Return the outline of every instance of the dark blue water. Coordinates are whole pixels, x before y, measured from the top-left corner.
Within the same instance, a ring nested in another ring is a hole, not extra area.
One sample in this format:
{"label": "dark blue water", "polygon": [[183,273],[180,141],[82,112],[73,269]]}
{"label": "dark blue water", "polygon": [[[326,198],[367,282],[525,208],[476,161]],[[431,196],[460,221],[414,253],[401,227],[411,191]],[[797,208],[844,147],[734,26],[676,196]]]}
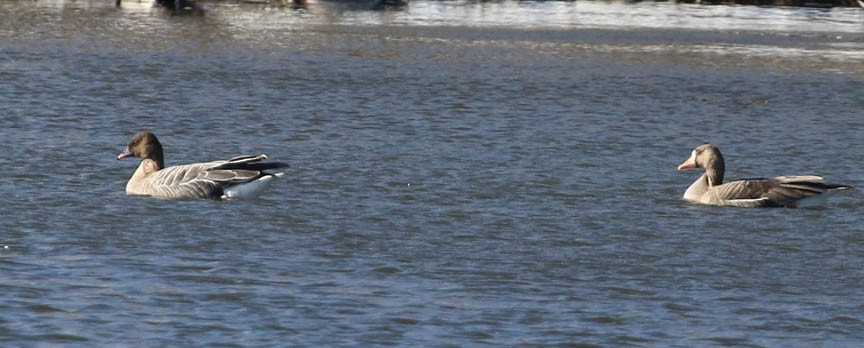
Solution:
{"label": "dark blue water", "polygon": [[[674,171],[696,145],[710,141],[724,150],[729,178],[817,173],[832,182],[863,186],[860,154],[864,148],[864,37],[851,9],[824,11],[766,8],[678,6],[670,4],[417,2],[393,12],[344,11],[316,3],[300,9],[258,5],[206,4],[204,16],[173,16],[143,4],[7,2],[0,4],[0,160],[8,179],[0,183],[0,340],[11,346],[654,346],[854,346],[863,340],[864,244],[860,190],[843,191],[819,209],[741,209],[694,206],[679,199],[697,173]],[[123,186],[137,164],[114,159],[135,131],[152,129],[164,144],[168,166],[262,152],[292,165],[284,177],[258,200],[223,202],[126,197]],[[625,12],[647,20],[636,24]]]}

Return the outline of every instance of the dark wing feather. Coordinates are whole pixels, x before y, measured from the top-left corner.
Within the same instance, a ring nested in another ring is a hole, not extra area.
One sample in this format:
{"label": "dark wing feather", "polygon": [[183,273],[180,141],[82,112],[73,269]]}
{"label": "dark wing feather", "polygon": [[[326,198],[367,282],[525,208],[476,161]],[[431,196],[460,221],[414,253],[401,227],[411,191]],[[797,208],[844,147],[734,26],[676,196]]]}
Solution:
{"label": "dark wing feather", "polygon": [[242,170],[261,171],[289,167],[289,165],[281,162],[260,162],[268,158],[266,154],[261,154],[259,155],[241,156],[235,157],[224,163],[213,167],[207,170],[213,171],[218,170]]}

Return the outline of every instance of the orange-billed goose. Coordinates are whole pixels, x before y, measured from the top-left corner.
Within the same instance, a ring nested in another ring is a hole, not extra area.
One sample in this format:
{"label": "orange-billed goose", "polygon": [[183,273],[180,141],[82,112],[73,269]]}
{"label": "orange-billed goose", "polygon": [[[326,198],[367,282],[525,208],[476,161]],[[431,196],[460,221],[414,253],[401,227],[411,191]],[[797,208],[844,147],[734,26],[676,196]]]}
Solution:
{"label": "orange-billed goose", "polygon": [[678,170],[693,168],[705,169],[705,173],[694,182],[685,192],[683,198],[700,204],[748,207],[796,207],[814,199],[829,190],[849,188],[851,186],[821,183],[822,177],[810,175],[798,176],[780,176],[772,178],[746,179],[732,181],[723,183],[725,165],[723,157],[718,148],[710,144],[704,144],[695,148],[688,159],[678,166]]}
{"label": "orange-billed goose", "polygon": [[165,168],[162,146],[153,133],[146,131],[135,134],[126,149],[117,156],[118,160],[128,157],[138,157],[142,160],[126,186],[126,193],[132,195],[145,195],[166,198],[206,198],[210,199],[249,198],[256,197],[264,191],[281,172],[267,172],[267,170],[289,167],[287,164],[276,162],[261,162],[267,158],[265,154],[235,157],[231,159],[174,166]]}

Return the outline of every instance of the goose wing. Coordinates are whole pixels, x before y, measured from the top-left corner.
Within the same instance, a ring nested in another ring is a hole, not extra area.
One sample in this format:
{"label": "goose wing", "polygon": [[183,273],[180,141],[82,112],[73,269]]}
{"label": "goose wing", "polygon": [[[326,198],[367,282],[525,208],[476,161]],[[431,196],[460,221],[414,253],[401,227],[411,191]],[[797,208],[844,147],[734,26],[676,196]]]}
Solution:
{"label": "goose wing", "polygon": [[732,181],[712,188],[708,194],[710,199],[725,205],[748,207],[766,207],[787,206],[793,204],[797,201],[805,198],[820,194],[830,189],[840,187],[839,185],[833,185],[817,182],[823,178],[816,176],[781,176],[772,178],[746,179]]}
{"label": "goose wing", "polygon": [[221,173],[209,174],[208,169],[223,163],[225,161],[215,161],[213,162],[199,163],[175,166],[165,168],[154,173],[147,177],[146,181],[148,189],[155,196],[174,198],[189,198],[193,197],[202,198],[212,198],[222,196],[222,185],[219,180],[213,180],[219,178]]}
{"label": "goose wing", "polygon": [[286,163],[276,162],[261,162],[268,158],[265,154],[236,157],[226,161],[216,161],[183,165],[165,168],[154,173],[148,178],[149,187],[156,195],[174,198],[196,197],[205,198],[219,198],[223,196],[225,189],[234,185],[242,184],[254,181],[266,175],[277,175],[281,173],[264,172],[267,170],[288,167]]}

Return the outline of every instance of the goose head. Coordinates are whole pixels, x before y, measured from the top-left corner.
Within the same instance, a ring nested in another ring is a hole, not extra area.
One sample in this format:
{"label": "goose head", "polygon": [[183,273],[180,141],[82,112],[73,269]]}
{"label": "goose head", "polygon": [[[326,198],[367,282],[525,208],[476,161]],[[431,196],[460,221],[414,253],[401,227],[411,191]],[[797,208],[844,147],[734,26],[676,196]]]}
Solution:
{"label": "goose head", "polygon": [[146,131],[137,133],[133,136],[128,145],[122,152],[117,155],[118,160],[128,157],[137,157],[143,160],[148,159],[158,162],[159,168],[164,168],[164,160],[163,149],[160,142],[152,132]]}
{"label": "goose head", "polygon": [[725,163],[722,155],[718,148],[711,144],[704,144],[693,149],[689,158],[677,167],[678,170],[693,169],[702,169],[706,171],[710,186],[718,185],[722,183],[725,167]]}

